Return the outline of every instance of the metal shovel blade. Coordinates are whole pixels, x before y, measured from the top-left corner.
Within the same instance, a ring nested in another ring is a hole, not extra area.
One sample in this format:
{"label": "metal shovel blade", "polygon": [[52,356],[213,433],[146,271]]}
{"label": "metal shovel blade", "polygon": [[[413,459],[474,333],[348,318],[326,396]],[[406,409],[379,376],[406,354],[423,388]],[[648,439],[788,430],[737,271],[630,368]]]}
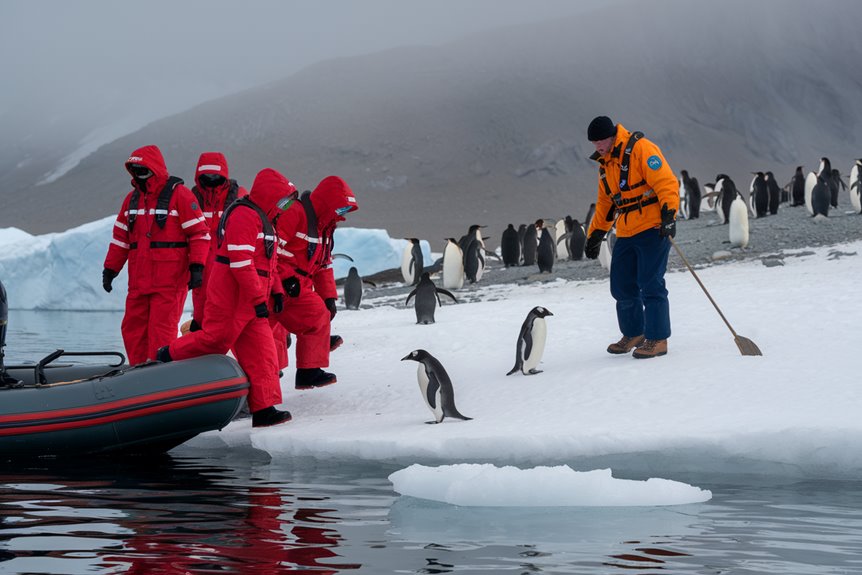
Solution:
{"label": "metal shovel blade", "polygon": [[735,342],[742,355],[747,356],[762,356],[763,354],[757,345],[751,340],[745,337],[739,335],[735,335]]}

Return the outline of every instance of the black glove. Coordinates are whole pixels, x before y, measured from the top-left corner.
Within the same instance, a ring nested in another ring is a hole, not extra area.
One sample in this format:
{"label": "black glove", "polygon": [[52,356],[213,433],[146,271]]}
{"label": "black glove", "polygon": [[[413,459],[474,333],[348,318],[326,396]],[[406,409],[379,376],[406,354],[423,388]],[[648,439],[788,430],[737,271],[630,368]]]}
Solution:
{"label": "black glove", "polygon": [[291,275],[291,277],[284,279],[282,283],[285,292],[288,297],[297,297],[300,293],[300,283],[297,277]]}
{"label": "black glove", "polygon": [[269,318],[269,311],[266,302],[262,302],[254,306],[255,313],[256,317],[261,318]]}
{"label": "black glove", "polygon": [[324,300],[325,304],[330,313],[330,321],[332,321],[336,315],[337,311],[336,304],[336,298],[328,298]]}
{"label": "black glove", "polygon": [[273,312],[277,314],[282,312],[284,309],[284,294],[278,293],[274,293],[272,297],[274,302],[273,305]]}
{"label": "black glove", "polygon": [[661,225],[659,229],[660,237],[668,237],[672,238],[675,237],[676,229],[676,222],[675,218],[676,210],[668,208],[667,204],[663,204],[661,211]]}
{"label": "black glove", "polygon": [[600,251],[601,243],[606,233],[605,231],[596,229],[592,233],[587,240],[585,245],[584,252],[585,256],[589,259],[596,259],[598,256]]}
{"label": "black glove", "polygon": [[190,272],[190,280],[188,284],[188,288],[191,289],[198,288],[202,286],[203,280],[204,264],[190,264],[189,268]]}
{"label": "black glove", "polygon": [[193,318],[190,323],[189,328],[189,332],[193,332],[200,331],[202,328],[200,324]]}
{"label": "black glove", "polygon": [[110,293],[112,290],[112,283],[113,279],[117,277],[118,273],[108,268],[104,268],[102,274],[102,282],[103,288],[106,292]]}

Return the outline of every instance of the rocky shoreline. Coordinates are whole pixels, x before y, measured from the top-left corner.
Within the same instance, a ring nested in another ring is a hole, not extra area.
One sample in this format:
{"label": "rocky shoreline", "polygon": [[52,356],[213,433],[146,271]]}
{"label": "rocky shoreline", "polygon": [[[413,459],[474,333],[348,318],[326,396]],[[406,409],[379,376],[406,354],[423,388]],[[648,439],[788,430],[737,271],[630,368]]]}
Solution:
{"label": "rocky shoreline", "polygon": [[[783,203],[777,214],[749,221],[750,235],[749,245],[745,249],[731,247],[728,238],[728,227],[719,223],[718,216],[712,212],[703,213],[697,220],[679,220],[676,242],[690,264],[696,268],[743,260],[759,260],[766,266],[782,265],[786,250],[804,250],[804,248],[837,245],[862,239],[862,215],[854,214],[845,193],[839,202],[839,207],[831,210],[828,218],[812,218],[804,207],[791,207]],[[597,260],[557,261],[551,273],[540,273],[536,265],[505,268],[498,259],[488,258],[484,277],[475,284],[468,284],[454,292],[459,301],[469,302],[483,299],[481,293],[487,286],[503,284],[528,284],[558,280],[579,281],[607,278],[608,273]],[[363,296],[362,308],[403,303],[413,287],[402,284],[400,269],[392,269],[364,278],[376,283],[377,287],[366,287]],[[675,251],[671,249],[668,265],[669,270],[684,268],[684,264]],[[432,269],[432,277],[439,287],[439,261]],[[485,236],[495,234],[494,230],[485,229]],[[842,256],[859,255],[855,253],[838,253]]]}

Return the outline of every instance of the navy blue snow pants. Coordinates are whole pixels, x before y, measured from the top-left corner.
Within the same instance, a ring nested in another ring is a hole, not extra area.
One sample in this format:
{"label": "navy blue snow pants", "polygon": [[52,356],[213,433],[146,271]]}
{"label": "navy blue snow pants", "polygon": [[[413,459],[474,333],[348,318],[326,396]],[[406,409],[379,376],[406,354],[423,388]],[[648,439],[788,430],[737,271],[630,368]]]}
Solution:
{"label": "navy blue snow pants", "polygon": [[643,334],[647,339],[656,340],[667,339],[671,334],[668,294],[664,279],[671,242],[666,238],[660,237],[658,229],[649,229],[627,238],[617,238],[612,255],[610,274],[610,288],[612,297],[616,300],[616,306],[619,328],[624,336],[635,337]]}

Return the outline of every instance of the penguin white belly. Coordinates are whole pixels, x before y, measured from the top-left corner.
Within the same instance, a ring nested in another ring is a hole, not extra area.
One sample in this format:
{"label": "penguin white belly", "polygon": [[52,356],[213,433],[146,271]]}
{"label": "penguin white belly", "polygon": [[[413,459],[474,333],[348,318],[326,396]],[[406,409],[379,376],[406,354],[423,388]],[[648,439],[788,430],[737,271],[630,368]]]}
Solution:
{"label": "penguin white belly", "polygon": [[541,361],[546,341],[547,333],[547,327],[544,318],[536,318],[533,322],[531,332],[532,342],[532,346],[529,357],[524,357],[524,361],[522,371],[527,373],[536,368]]}
{"label": "penguin white belly", "polygon": [[427,375],[424,364],[420,363],[417,372],[417,379],[422,396],[426,403],[426,404],[433,414],[435,419],[439,423],[443,418],[443,411],[440,390],[438,389],[434,395],[434,405],[432,406],[428,399],[428,388],[430,380]]}
{"label": "penguin white belly", "polygon": [[[570,257],[568,245],[568,241],[557,243],[557,260],[566,260]],[[556,224],[555,229],[555,235],[554,239],[555,243],[566,234],[566,227],[564,219],[560,219]]]}
{"label": "penguin white belly", "polygon": [[817,183],[817,176],[814,172],[810,172],[806,177],[805,184],[805,194],[804,198],[806,207],[810,215],[814,215],[812,200],[812,192]]}
{"label": "penguin white belly", "polygon": [[443,274],[443,287],[447,289],[459,289],[463,287],[464,280],[463,257],[460,250],[455,245],[449,244],[444,251]]}
{"label": "penguin white belly", "polygon": [[739,196],[732,203],[730,208],[728,225],[729,227],[729,239],[732,246],[743,248],[747,246],[749,239],[749,229],[748,212],[743,200]]}
{"label": "penguin white belly", "polygon": [[412,243],[408,242],[407,246],[402,253],[401,268],[402,276],[405,283],[412,284],[414,280],[414,270],[411,270],[412,254]]}
{"label": "penguin white belly", "polygon": [[848,188],[852,207],[857,214],[862,213],[862,182],[859,181],[859,175],[860,169],[858,164],[854,164],[850,171],[850,184]]}

